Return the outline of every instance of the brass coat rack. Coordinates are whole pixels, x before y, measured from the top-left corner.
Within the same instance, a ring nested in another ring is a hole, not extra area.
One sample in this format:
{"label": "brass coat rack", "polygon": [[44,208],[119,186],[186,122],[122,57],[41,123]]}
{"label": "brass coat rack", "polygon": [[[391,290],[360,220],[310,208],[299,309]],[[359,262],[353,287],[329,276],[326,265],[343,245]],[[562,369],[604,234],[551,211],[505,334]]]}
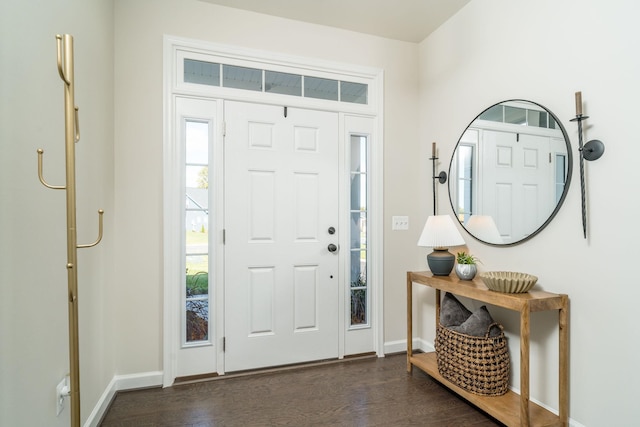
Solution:
{"label": "brass coat rack", "polygon": [[70,366],[69,381],[69,389],[71,417],[71,427],[80,427],[80,396],[79,363],[78,314],[77,254],[77,248],[86,248],[95,246],[101,241],[103,233],[103,210],[98,210],[99,218],[99,229],[97,241],[90,244],[78,244],[76,229],[76,194],[75,171],[75,145],[80,138],[78,115],[78,108],[75,104],[74,95],[74,65],[73,38],[70,34],[56,35],[57,45],[57,66],[59,74],[64,83],[65,139],[66,179],[66,185],[58,186],[50,185],[44,180],[42,170],[43,150],[38,148],[38,176],[41,183],[48,188],[59,190],[66,190],[67,232],[67,251],[68,293],[69,351]]}

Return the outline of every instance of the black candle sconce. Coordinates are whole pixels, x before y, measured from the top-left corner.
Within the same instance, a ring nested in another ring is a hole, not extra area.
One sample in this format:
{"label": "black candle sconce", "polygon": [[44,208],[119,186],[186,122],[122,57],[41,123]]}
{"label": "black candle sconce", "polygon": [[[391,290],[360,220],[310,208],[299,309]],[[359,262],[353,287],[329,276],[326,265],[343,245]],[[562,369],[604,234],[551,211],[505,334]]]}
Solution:
{"label": "black candle sconce", "polygon": [[436,144],[434,141],[432,144],[432,156],[430,159],[432,162],[432,170],[433,192],[433,203],[434,215],[438,214],[437,213],[436,204],[436,179],[441,184],[446,183],[447,179],[447,174],[445,171],[441,171],[437,176],[436,173],[436,160],[438,160],[438,157],[436,157]]}
{"label": "black candle sconce", "polygon": [[575,92],[576,113],[576,117],[570,121],[576,121],[578,125],[580,164],[581,201],[582,203],[582,221],[584,238],[586,239],[586,225],[587,221],[586,214],[586,190],[584,174],[584,160],[591,161],[599,159],[604,154],[604,145],[602,141],[598,140],[591,140],[583,145],[583,135],[582,122],[589,117],[582,114],[582,96],[581,92]]}

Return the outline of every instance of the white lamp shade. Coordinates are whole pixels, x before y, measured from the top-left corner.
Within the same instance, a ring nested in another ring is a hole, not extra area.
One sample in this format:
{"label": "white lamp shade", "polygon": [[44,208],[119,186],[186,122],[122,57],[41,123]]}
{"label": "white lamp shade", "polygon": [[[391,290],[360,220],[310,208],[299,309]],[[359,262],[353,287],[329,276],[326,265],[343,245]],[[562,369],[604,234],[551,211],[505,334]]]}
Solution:
{"label": "white lamp shade", "polygon": [[438,215],[434,216],[429,216],[424,227],[418,242],[418,246],[437,248],[445,248],[464,245],[465,242],[455,225],[453,221],[449,215]]}
{"label": "white lamp shade", "polygon": [[472,215],[464,226],[469,232],[478,239],[488,243],[501,244],[503,240],[495,223],[492,216],[484,215]]}

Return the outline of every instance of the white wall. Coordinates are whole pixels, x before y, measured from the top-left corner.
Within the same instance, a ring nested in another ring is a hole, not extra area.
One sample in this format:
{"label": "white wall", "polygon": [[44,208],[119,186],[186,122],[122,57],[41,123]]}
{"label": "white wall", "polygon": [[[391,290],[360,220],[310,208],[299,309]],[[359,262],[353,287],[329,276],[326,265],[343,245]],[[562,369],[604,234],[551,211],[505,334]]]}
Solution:
{"label": "white wall", "polygon": [[[570,137],[574,156],[574,172],[569,194],[560,212],[548,227],[530,241],[514,247],[496,248],[483,245],[465,234],[469,249],[482,260],[481,271],[506,269],[536,274],[543,289],[568,294],[570,299],[570,416],[576,422],[590,426],[626,426],[638,424],[635,394],[628,389],[640,379],[635,363],[640,346],[634,314],[640,293],[634,268],[626,265],[635,263],[636,218],[640,203],[634,184],[640,181],[640,170],[637,166],[637,130],[640,60],[636,52],[640,42],[640,30],[637,24],[640,6],[632,0],[513,1],[501,0],[474,0],[420,45],[420,130],[422,166],[427,170],[431,141],[438,141],[442,146],[441,158],[449,159],[463,130],[480,111],[498,101],[514,98],[528,99],[546,106],[560,118]],[[532,319],[532,396],[553,408],[557,408],[556,371],[557,334],[554,327],[556,316],[536,313]],[[588,195],[588,240],[582,237],[577,125],[569,120],[575,117],[574,94],[582,90],[586,120],[586,139],[601,139],[607,147],[601,160],[586,164]],[[518,356],[517,316],[494,309],[492,313],[506,323],[511,340],[512,361]],[[424,303],[423,338],[432,342],[433,304]],[[440,212],[452,214],[447,192],[439,193]]]}
{"label": "white wall", "polygon": [[105,209],[105,239],[98,247],[80,250],[78,256],[82,417],[86,418],[114,374],[109,309],[103,302],[110,300],[109,259],[113,242],[113,156],[111,147],[113,136],[112,66],[113,62],[113,3],[108,0],[28,0],[2,0],[0,6],[0,426],[69,426],[69,403],[67,398],[65,411],[57,418],[55,411],[55,386],[69,372],[68,353],[66,241],[66,208],[64,191],[47,189],[38,181],[36,148],[44,148],[44,177],[52,185],[64,185],[65,178],[63,88],[56,66],[56,33],[71,33],[75,39],[76,103],[79,107],[81,139],[76,146],[78,243],[91,243],[98,235],[98,208]]}
{"label": "white wall", "polygon": [[[394,41],[217,6],[198,1],[156,0],[117,1],[115,5],[115,88],[115,148],[116,164],[115,179],[116,209],[127,214],[118,216],[115,224],[117,244],[116,265],[119,300],[117,321],[120,349],[117,364],[122,374],[162,369],[162,163],[163,119],[162,79],[163,65],[163,34],[279,53],[385,69],[385,187],[386,193],[385,216],[402,214],[417,217],[418,209],[412,199],[417,189],[416,158],[407,154],[417,151],[417,44]],[[385,336],[395,340],[404,339],[404,317],[396,315],[404,308],[404,274],[411,262],[401,255],[408,245],[417,252],[411,233],[397,232],[385,235],[385,298]]]}

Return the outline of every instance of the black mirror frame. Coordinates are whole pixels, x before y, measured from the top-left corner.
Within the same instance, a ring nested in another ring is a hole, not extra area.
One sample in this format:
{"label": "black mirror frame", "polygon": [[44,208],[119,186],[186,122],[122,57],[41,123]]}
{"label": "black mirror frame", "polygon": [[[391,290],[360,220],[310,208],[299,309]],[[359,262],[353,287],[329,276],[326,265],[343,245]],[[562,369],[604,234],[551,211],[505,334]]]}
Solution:
{"label": "black mirror frame", "polygon": [[469,127],[486,111],[496,106],[510,102],[526,102],[538,106],[548,113],[555,121],[558,125],[563,135],[567,149],[567,165],[567,178],[565,184],[564,190],[555,208],[544,223],[533,232],[524,238],[510,243],[493,243],[485,241],[477,237],[468,231],[464,225],[459,220],[458,222],[467,233],[479,242],[496,247],[508,247],[518,245],[529,240],[541,232],[554,218],[560,209],[568,193],[570,186],[573,167],[573,158],[570,140],[564,126],[554,113],[544,106],[533,101],[522,99],[510,99],[498,102],[488,107],[477,115],[462,132],[454,149],[451,158],[449,168],[449,184],[447,187],[450,204],[454,215],[457,219],[456,209],[452,200],[450,184],[452,179],[452,168],[455,154],[461,139]]}

